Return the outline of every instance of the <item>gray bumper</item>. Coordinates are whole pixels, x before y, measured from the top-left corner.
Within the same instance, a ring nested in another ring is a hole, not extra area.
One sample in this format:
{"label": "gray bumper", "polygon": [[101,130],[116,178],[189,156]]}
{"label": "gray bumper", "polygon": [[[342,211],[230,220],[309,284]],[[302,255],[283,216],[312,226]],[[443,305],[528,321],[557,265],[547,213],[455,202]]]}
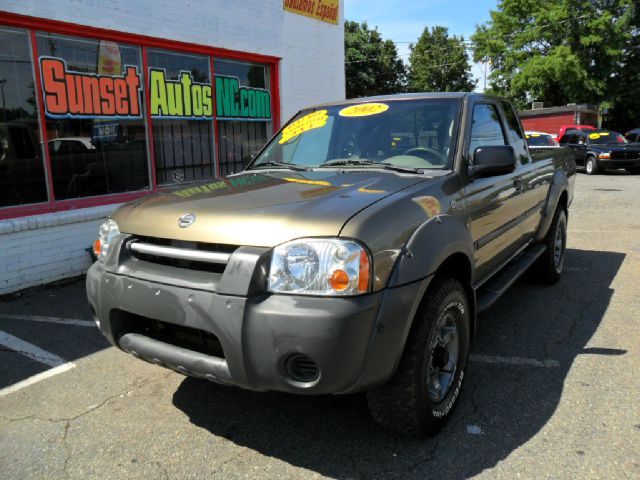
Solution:
{"label": "gray bumper", "polygon": [[[271,390],[310,394],[345,393],[363,390],[384,382],[390,378],[399,360],[418,302],[429,283],[429,279],[419,282],[358,297],[340,298],[259,294],[251,296],[229,295],[142,279],[107,271],[101,263],[96,262],[87,273],[87,290],[89,303],[100,323],[101,330],[111,343],[140,358],[188,375],[258,391]],[[126,330],[126,315],[138,316],[211,333],[217,337],[224,353],[221,357],[191,350]],[[293,354],[304,354],[315,362],[321,374],[315,381],[303,383],[292,379],[285,369],[286,360]]]}

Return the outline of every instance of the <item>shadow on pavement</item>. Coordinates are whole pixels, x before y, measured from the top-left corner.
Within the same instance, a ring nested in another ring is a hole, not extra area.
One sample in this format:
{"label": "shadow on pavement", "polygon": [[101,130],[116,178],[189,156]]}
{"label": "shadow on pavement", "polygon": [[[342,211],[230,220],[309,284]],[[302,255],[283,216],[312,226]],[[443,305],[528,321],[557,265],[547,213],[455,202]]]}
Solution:
{"label": "shadow on pavement", "polygon": [[[57,285],[33,288],[20,293],[7,295],[0,297],[0,331],[10,335],[58,357],[67,362],[79,359],[109,347],[108,343],[93,322],[87,304],[84,277],[77,277]],[[0,344],[0,389],[14,384],[51,368],[50,366],[4,347]],[[88,326],[29,320],[22,317],[43,317],[63,320],[68,319],[86,320]]]}
{"label": "shadow on pavement", "polygon": [[521,279],[490,311],[480,317],[481,326],[473,347],[474,354],[557,360],[561,366],[547,368],[523,365],[471,363],[463,393],[452,420],[438,436],[424,439],[405,439],[396,437],[380,429],[368,414],[363,394],[338,397],[309,397],[272,393],[256,393],[229,388],[190,378],[184,380],[174,395],[173,404],[188,415],[192,423],[235,443],[302,468],[340,479],[413,477],[428,478],[461,478],[471,476],[493,467],[537,434],[555,412],[562,393],[565,379],[577,355],[607,355],[611,362],[626,351],[616,349],[585,347],[602,320],[613,293],[610,287],[626,255],[620,253],[595,251],[567,250],[566,273],[556,286],[546,288]]}

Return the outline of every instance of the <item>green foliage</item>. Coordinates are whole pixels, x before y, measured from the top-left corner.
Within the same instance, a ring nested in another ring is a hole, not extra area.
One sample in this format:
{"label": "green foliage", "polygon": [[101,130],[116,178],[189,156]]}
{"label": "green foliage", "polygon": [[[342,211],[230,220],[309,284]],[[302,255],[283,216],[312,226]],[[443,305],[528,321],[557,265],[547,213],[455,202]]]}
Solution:
{"label": "green foliage", "polygon": [[619,131],[624,132],[630,129],[640,127],[640,5],[636,2],[631,13],[631,39],[625,50],[621,64],[619,77],[616,83],[614,93],[610,102],[613,106],[605,117],[605,122],[608,128]]}
{"label": "green foliage", "polygon": [[405,90],[405,81],[406,73],[404,64],[399,57],[395,44],[390,40],[383,40],[376,28],[372,30],[368,28],[367,22],[359,23],[346,20],[345,25],[345,61],[346,89],[347,98],[354,98],[374,95],[398,93]]}
{"label": "green foliage", "polygon": [[[622,73],[628,62],[628,50],[635,31],[632,27],[634,16],[637,20],[636,0],[500,0],[496,11],[491,11],[491,21],[477,27],[472,39],[475,43],[474,60],[478,62],[490,61],[491,65],[490,79],[492,92],[510,97],[522,107],[532,101],[544,101],[546,105],[564,105],[568,103],[602,103],[615,104],[620,93]],[[640,62],[636,62],[633,70],[640,68]]]}
{"label": "green foliage", "polygon": [[415,45],[411,45],[409,77],[409,90],[414,91],[444,92],[451,91],[472,91],[476,84],[471,73],[471,67],[466,51],[463,37],[449,36],[447,27],[437,26],[430,29],[426,27]]}

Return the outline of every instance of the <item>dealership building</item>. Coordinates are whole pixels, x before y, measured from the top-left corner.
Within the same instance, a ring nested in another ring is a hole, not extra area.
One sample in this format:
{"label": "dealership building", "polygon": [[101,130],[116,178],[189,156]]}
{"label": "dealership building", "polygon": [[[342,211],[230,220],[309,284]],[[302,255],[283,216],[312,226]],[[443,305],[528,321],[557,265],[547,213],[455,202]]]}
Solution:
{"label": "dealership building", "polygon": [[96,236],[98,226],[118,205],[166,187],[238,172],[282,123],[304,106],[345,98],[343,0],[247,0],[237,3],[219,0],[158,2],[151,0],[4,0],[0,6],[0,281],[0,295],[84,273],[92,261],[87,250]]}

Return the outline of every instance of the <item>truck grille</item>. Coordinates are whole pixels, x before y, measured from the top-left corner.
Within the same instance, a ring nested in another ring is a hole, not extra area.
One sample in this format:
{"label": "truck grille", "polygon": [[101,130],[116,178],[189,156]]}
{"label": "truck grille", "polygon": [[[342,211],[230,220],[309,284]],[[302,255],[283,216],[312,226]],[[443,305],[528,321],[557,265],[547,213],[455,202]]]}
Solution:
{"label": "truck grille", "polygon": [[127,248],[131,255],[140,260],[163,265],[187,269],[219,273],[223,273],[230,256],[238,247],[230,245],[218,244],[212,244],[201,242],[192,242],[152,237],[137,237],[127,242]]}
{"label": "truck grille", "polygon": [[640,159],[640,152],[638,151],[612,151],[611,154],[611,159]]}

